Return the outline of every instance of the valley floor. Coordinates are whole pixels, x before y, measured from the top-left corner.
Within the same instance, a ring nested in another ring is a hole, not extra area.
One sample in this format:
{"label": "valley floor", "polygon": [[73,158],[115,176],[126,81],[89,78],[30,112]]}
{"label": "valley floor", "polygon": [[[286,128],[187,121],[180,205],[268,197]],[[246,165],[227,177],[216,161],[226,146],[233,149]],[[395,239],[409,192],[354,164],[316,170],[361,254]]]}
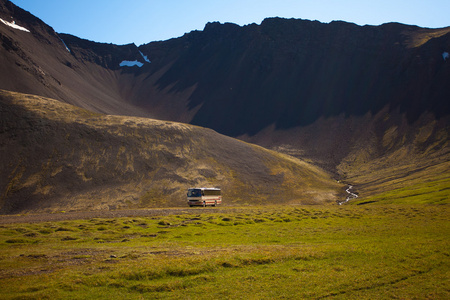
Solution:
{"label": "valley floor", "polygon": [[138,211],[124,211],[119,215],[96,215],[92,212],[77,220],[78,213],[53,214],[66,220],[38,219],[38,216],[12,216],[7,222],[3,215],[0,227],[0,293],[3,299],[185,299],[281,299],[329,298],[334,299],[448,299],[450,295],[450,229],[448,205],[377,205],[287,206],[269,206],[168,209],[139,211],[149,215],[137,215]]}

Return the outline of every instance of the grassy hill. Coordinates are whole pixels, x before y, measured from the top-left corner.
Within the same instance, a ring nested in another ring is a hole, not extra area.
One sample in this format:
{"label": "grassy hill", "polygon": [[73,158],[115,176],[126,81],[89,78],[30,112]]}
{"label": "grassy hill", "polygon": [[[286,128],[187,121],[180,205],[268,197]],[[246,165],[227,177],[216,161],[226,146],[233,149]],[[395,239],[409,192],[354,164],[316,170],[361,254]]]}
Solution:
{"label": "grassy hill", "polygon": [[320,204],[334,202],[342,188],[325,172],[314,166],[297,159],[219,134],[212,130],[185,124],[134,117],[114,116],[95,113],[47,98],[5,91],[1,91],[0,164],[2,171],[0,175],[0,213],[8,213],[127,208],[185,206],[185,190],[192,186],[219,186],[223,189],[225,205],[234,205],[280,203],[297,203]]}

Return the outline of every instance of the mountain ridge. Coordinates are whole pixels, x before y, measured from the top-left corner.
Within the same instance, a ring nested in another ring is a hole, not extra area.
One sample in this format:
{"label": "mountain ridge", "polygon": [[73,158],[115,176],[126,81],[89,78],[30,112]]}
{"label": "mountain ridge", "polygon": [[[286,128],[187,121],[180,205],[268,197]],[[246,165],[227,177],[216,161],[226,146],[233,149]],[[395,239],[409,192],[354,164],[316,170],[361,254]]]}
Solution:
{"label": "mountain ridge", "polygon": [[[167,118],[163,113],[151,114],[155,99],[163,97],[172,98],[174,94],[194,89],[173,104],[190,112],[197,108],[189,120],[178,120],[212,128],[231,136],[256,133],[274,122],[279,129],[311,124],[321,115],[328,117],[342,113],[362,115],[369,110],[376,112],[388,104],[401,107],[412,121],[416,118],[423,102],[414,95],[425,92],[412,91],[406,94],[398,89],[404,82],[423,80],[407,74],[419,74],[422,70],[402,70],[409,67],[416,68],[424,61],[401,61],[397,51],[420,47],[432,40],[443,49],[434,54],[432,72],[446,72],[438,78],[448,76],[448,66],[443,70],[436,60],[448,48],[450,27],[439,29],[426,29],[415,26],[393,23],[389,23],[378,26],[361,26],[340,21],[328,23],[295,19],[267,18],[260,25],[252,24],[241,27],[235,24],[214,22],[206,24],[203,31],[193,31],[179,38],[137,46],[133,44],[117,46],[112,44],[98,43],[63,34],[57,35],[48,25],[46,31],[57,36],[65,46],[72,49],[70,55],[72,59],[64,62],[66,67],[74,67],[80,62],[90,62],[109,72],[120,72],[111,76],[117,77],[118,90],[112,96],[115,101],[137,106],[130,114],[137,114],[137,110],[147,116]],[[450,95],[449,91],[428,81],[426,104],[438,116],[448,114],[450,109],[442,99]],[[123,98],[121,82],[128,83],[122,74],[149,77],[161,72],[151,83],[153,91],[148,91],[148,82],[137,83],[130,96],[131,100]],[[210,121],[211,112],[218,107],[234,112],[236,128],[231,127],[219,118]],[[143,60],[141,52],[152,59],[141,68],[119,67],[121,61]],[[263,106],[254,113],[255,122],[248,121],[245,115],[250,108],[243,107],[237,115],[233,107],[244,103],[254,107]],[[67,101],[70,95],[39,94]],[[376,65],[387,64],[391,74],[377,75],[384,73]],[[348,72],[351,64],[359,65],[359,70]],[[111,113],[99,107],[89,107],[95,111]],[[353,100],[356,96],[365,99],[363,103]],[[84,105],[88,108],[87,104],[68,100],[72,104]],[[371,77],[378,77],[377,82],[370,84]],[[373,39],[381,39],[374,44],[366,44]],[[111,82],[100,83],[95,86],[107,85],[111,86]],[[409,57],[424,55],[412,52]],[[348,51],[348,58],[339,58]],[[383,95],[376,94],[378,90],[383,90]],[[53,75],[56,82],[63,82]],[[388,50],[394,52],[382,56]],[[7,89],[18,90],[7,86],[2,87]],[[370,65],[366,60],[374,60]],[[350,77],[344,74],[353,72]]]}
{"label": "mountain ridge", "polygon": [[[197,84],[197,89],[190,97],[189,109],[202,104],[202,108],[195,115],[191,123],[213,128],[223,133],[234,136],[246,133],[253,134],[274,122],[280,129],[311,124],[321,116],[330,117],[341,113],[361,115],[371,110],[375,113],[388,104],[400,106],[413,121],[424,104],[419,97],[414,85],[410,85],[411,93],[403,94],[401,88],[406,80],[412,82],[425,79],[415,77],[423,71],[419,70],[421,62],[404,61],[418,55],[408,48],[397,44],[402,41],[395,40],[405,28],[412,29],[417,27],[395,24],[362,27],[342,22],[323,23],[299,20],[265,19],[260,26],[249,26],[241,28],[242,33],[231,40],[226,36],[239,29],[230,25],[207,25],[203,32],[194,34],[195,44],[182,52],[181,56],[157,83],[163,88],[175,83],[173,89],[179,91]],[[430,86],[426,92],[429,96],[426,103],[439,117],[441,113],[448,114],[449,108],[442,99],[450,95],[447,88],[440,86],[431,86],[433,82],[426,82]],[[253,116],[256,122],[246,121],[246,108],[235,111],[233,124],[240,124],[238,128],[229,126],[227,121],[220,119],[211,120],[207,117],[218,107],[231,113],[234,107],[244,102],[250,107],[262,106],[259,111],[255,111]],[[431,60],[437,72],[446,72],[439,78],[448,76],[449,69],[442,57],[443,51],[437,51],[433,59],[428,53],[425,59]],[[373,37],[384,33],[383,27],[395,28],[395,33],[367,45]],[[152,53],[152,44],[141,46],[144,53]],[[450,35],[445,35],[444,42],[448,44]],[[314,32],[320,26],[322,36]],[[435,96],[435,89],[445,94]],[[346,32],[350,27],[353,31],[351,35]],[[257,33],[245,35],[249,30]],[[198,34],[205,39],[195,38]],[[220,53],[220,60],[214,58]],[[192,76],[196,71],[200,76]],[[404,52],[409,57],[403,58]],[[368,31],[371,36],[367,38]]]}

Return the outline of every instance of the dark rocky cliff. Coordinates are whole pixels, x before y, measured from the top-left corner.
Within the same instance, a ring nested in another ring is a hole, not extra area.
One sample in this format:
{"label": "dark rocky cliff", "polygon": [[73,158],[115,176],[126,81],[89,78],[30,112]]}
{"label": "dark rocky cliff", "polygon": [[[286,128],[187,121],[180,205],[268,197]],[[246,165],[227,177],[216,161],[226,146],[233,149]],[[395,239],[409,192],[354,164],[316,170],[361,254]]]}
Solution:
{"label": "dark rocky cliff", "polygon": [[308,125],[320,118],[341,115],[362,115],[370,111],[375,113],[387,105],[394,109],[399,108],[408,115],[409,120],[413,121],[424,111],[431,111],[438,117],[449,113],[450,86],[444,84],[450,77],[450,60],[444,60],[442,54],[450,49],[450,28],[439,30],[428,30],[413,26],[392,23],[379,26],[360,26],[343,22],[334,22],[327,24],[302,20],[273,18],[264,20],[260,26],[252,25],[241,27],[231,24],[209,23],[202,32],[193,32],[175,41],[168,41],[172,48],[163,53],[164,43],[151,43],[141,47],[142,51],[155,60],[155,69],[171,63],[170,67],[157,83],[161,89],[172,85],[172,90],[181,91],[195,85],[196,89],[189,99],[189,109],[202,105],[191,123],[212,128],[229,135],[253,134],[274,123],[279,129]]}
{"label": "dark rocky cliff", "polygon": [[[0,23],[2,43],[1,88],[51,97],[98,112],[138,115],[186,122],[211,128],[230,136],[253,135],[273,124],[279,129],[310,125],[320,118],[327,118],[340,115],[361,116],[369,112],[375,114],[388,105],[393,110],[400,109],[412,123],[424,112],[431,112],[438,118],[450,114],[450,59],[444,59],[443,54],[450,52],[450,28],[430,29],[393,23],[376,26],[360,26],[340,21],[327,24],[308,20],[268,18],[259,25],[253,24],[243,27],[233,24],[208,23],[202,31],[193,31],[179,38],[151,43],[137,47],[133,44],[117,45],[92,42],[65,34],[58,34],[37,18],[15,6],[10,1],[1,1],[3,18],[16,20],[30,29],[31,33],[18,33]],[[143,62],[143,67],[119,67],[123,60]],[[143,55],[147,56],[152,63],[144,61]]]}

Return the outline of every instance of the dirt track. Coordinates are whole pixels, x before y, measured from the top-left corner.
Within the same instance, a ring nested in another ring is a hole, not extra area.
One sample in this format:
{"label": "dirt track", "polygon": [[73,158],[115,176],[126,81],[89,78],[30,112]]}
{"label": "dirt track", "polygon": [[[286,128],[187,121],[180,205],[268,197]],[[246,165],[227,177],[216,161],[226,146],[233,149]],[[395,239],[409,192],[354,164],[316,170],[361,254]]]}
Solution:
{"label": "dirt track", "polygon": [[226,208],[216,207],[206,208],[199,207],[197,208],[175,208],[153,209],[120,210],[114,211],[97,211],[75,212],[36,214],[16,215],[0,215],[0,224],[26,223],[52,222],[56,221],[75,220],[97,218],[110,218],[133,217],[163,216],[168,215],[214,213],[218,213],[238,209],[228,207]]}

